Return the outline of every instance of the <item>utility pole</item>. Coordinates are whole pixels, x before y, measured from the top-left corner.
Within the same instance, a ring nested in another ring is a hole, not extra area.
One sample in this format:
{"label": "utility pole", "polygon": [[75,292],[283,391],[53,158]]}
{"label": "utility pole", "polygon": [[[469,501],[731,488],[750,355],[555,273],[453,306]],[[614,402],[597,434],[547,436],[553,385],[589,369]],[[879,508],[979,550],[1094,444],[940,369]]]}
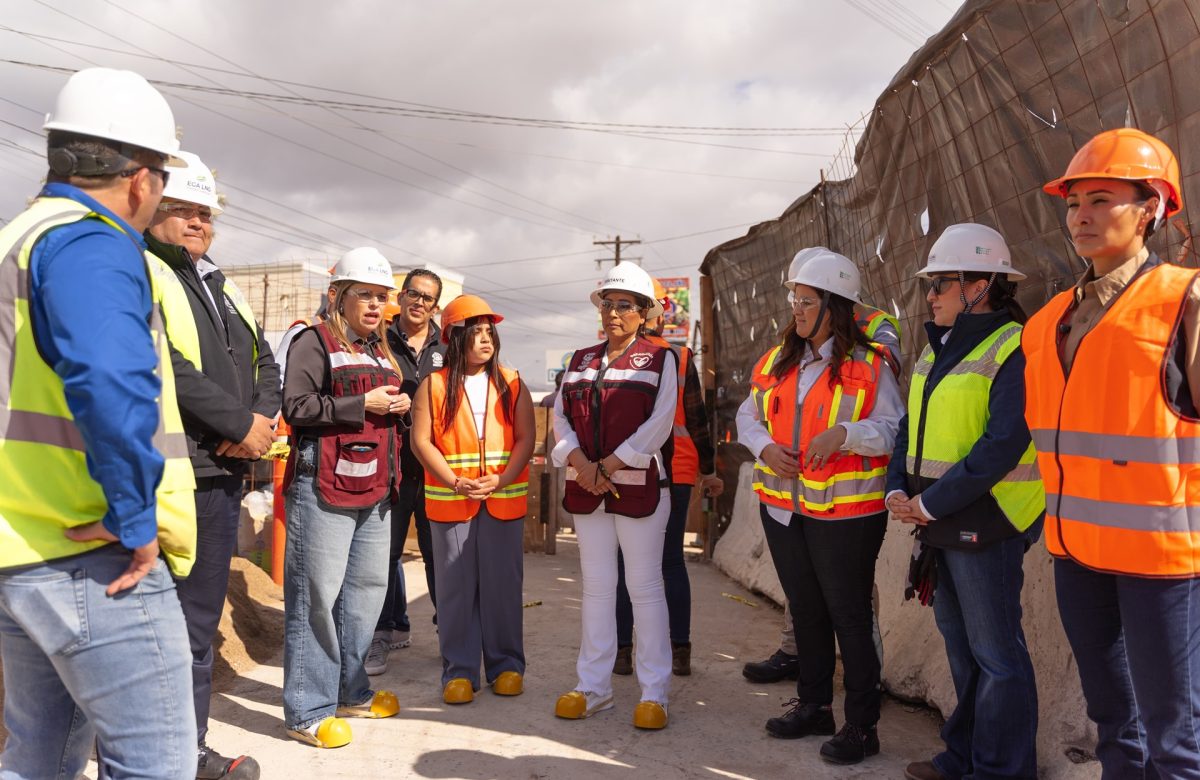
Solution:
{"label": "utility pole", "polygon": [[[640,239],[624,240],[618,234],[614,240],[597,241],[593,241],[594,245],[612,246],[614,249],[614,264],[619,265],[623,260],[621,252],[623,246],[637,245],[642,243]],[[597,259],[597,266],[600,267],[605,260]],[[629,260],[640,260],[641,258],[623,258]]]}
{"label": "utility pole", "polygon": [[269,273],[264,272],[263,279],[263,303],[262,324],[264,329],[266,328],[268,320],[268,291],[270,286]]}

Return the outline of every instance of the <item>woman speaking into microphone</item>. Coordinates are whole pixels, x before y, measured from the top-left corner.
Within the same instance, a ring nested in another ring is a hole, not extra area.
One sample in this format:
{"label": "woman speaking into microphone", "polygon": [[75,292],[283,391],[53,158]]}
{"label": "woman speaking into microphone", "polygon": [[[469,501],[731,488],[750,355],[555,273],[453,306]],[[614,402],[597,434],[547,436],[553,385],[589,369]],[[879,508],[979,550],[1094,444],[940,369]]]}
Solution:
{"label": "woman speaking into microphone", "polygon": [[654,299],[653,280],[639,266],[627,262],[613,267],[590,299],[599,310],[607,341],[573,354],[554,408],[554,430],[558,441],[551,455],[555,466],[568,466],[563,508],[574,514],[583,578],[582,633],[575,688],[557,700],[555,715],[576,720],[613,707],[611,676],[617,651],[616,604],[618,549],[623,553],[626,579],[638,632],[637,675],[643,693],[632,718],[636,728],[661,729],[667,725],[667,697],[672,661],[661,557],[669,513],[670,451],[677,390],[675,357],[669,349],[644,338],[645,322],[662,314],[661,304]]}

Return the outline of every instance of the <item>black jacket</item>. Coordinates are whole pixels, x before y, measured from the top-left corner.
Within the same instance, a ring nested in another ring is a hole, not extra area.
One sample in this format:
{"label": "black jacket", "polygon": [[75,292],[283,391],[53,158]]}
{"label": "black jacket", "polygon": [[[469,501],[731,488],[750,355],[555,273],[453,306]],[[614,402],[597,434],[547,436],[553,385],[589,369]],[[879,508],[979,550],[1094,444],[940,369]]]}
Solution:
{"label": "black jacket", "polygon": [[[909,438],[921,434],[909,429],[909,415],[901,419],[889,468],[886,491],[903,490],[911,497],[919,493],[926,509],[936,520],[918,530],[918,537],[933,547],[955,549],[978,549],[1014,536],[1019,533],[1008,521],[989,491],[1017,465],[1032,439],[1024,418],[1025,392],[1024,376],[1025,358],[1019,347],[1002,366],[993,381],[987,402],[989,418],[983,436],[975,442],[968,454],[939,479],[920,478],[907,473],[906,460]],[[927,335],[934,354],[934,363],[925,384],[927,397],[944,377],[987,337],[1013,319],[1007,311],[959,316],[946,343],[941,343],[948,329],[926,322]],[[927,415],[940,414],[938,409],[927,409]]]}
{"label": "black jacket", "polygon": [[[399,318],[395,319],[387,332],[389,345],[401,370],[402,379],[401,392],[415,398],[416,391],[421,380],[444,365],[446,347],[441,341],[441,331],[437,324],[430,322],[428,335],[418,355],[408,344],[408,337],[400,326]],[[403,439],[401,454],[401,468],[405,482],[415,479],[423,480],[423,468],[412,451],[410,437],[406,435]]]}
{"label": "black jacket", "polygon": [[[175,375],[176,391],[195,473],[198,478],[243,474],[248,461],[215,456],[214,452],[224,438],[239,443],[251,429],[253,411],[272,418],[279,412],[281,400],[279,368],[259,326],[252,334],[224,294],[225,277],[218,269],[203,281],[185,248],[160,242],[147,231],[144,236],[150,250],[172,268],[185,289],[197,327],[203,371],[199,370],[172,346],[170,352]],[[207,285],[214,300],[222,304],[220,311],[216,311],[202,285]],[[253,355],[255,338],[258,344],[257,378]]]}

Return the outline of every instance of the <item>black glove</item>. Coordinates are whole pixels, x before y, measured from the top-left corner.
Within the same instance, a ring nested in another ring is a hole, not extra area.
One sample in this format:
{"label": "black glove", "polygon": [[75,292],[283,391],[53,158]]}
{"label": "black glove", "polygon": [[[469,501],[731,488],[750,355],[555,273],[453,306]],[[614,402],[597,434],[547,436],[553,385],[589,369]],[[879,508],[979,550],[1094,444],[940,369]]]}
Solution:
{"label": "black glove", "polygon": [[918,539],[915,539],[909,567],[904,595],[906,601],[916,597],[922,606],[932,606],[937,585],[937,571],[935,550]]}

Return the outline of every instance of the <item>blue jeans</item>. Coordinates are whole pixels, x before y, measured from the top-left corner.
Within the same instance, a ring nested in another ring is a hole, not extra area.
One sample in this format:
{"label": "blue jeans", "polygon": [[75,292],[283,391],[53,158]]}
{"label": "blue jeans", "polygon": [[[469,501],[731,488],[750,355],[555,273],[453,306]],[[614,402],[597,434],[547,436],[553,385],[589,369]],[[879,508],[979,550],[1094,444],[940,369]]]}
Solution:
{"label": "blue jeans", "polygon": [[1099,573],[1066,559],[1055,559],[1055,583],[1060,616],[1078,666],[1089,717],[1097,724],[1099,738],[1096,752],[1102,766],[1104,780],[1131,778],[1146,780],[1200,779],[1200,579],[1157,579]]}
{"label": "blue jeans", "polygon": [[135,587],[109,598],[104,589],[130,565],[130,552],[112,543],[83,554],[38,565],[16,573],[0,573],[0,652],[3,658],[5,691],[4,721],[9,733],[0,762],[0,779],[76,777],[83,772],[94,741],[99,741],[104,773],[108,778],[194,778],[197,761],[195,715],[191,702],[192,674],[188,636],[172,577],[161,560]]}
{"label": "blue jeans", "polygon": [[[671,642],[675,644],[689,644],[690,637],[691,591],[684,553],[684,536],[692,485],[671,485],[671,510],[667,524],[662,557],[662,570],[668,610]],[[625,582],[623,553],[618,551],[618,577],[616,609],[618,647],[627,647],[633,644],[634,616],[629,593]]]}
{"label": "blue jeans", "polygon": [[385,595],[390,541],[390,502],[387,498],[369,509],[353,510],[331,507],[318,498],[312,467],[313,446],[302,447],[295,477],[286,497],[287,531],[285,558],[284,718],[287,729],[301,729],[334,715],[338,705],[358,705],[373,697],[364,663]]}
{"label": "blue jeans", "polygon": [[1038,708],[1034,671],[1022,629],[1023,558],[1028,547],[1040,536],[1041,520],[1022,535],[976,550],[936,550],[937,584],[933,605],[939,630],[943,636],[958,701],[940,734],[947,748],[933,759],[939,771],[949,779],[997,780],[1001,778],[1037,780],[1036,740]]}

